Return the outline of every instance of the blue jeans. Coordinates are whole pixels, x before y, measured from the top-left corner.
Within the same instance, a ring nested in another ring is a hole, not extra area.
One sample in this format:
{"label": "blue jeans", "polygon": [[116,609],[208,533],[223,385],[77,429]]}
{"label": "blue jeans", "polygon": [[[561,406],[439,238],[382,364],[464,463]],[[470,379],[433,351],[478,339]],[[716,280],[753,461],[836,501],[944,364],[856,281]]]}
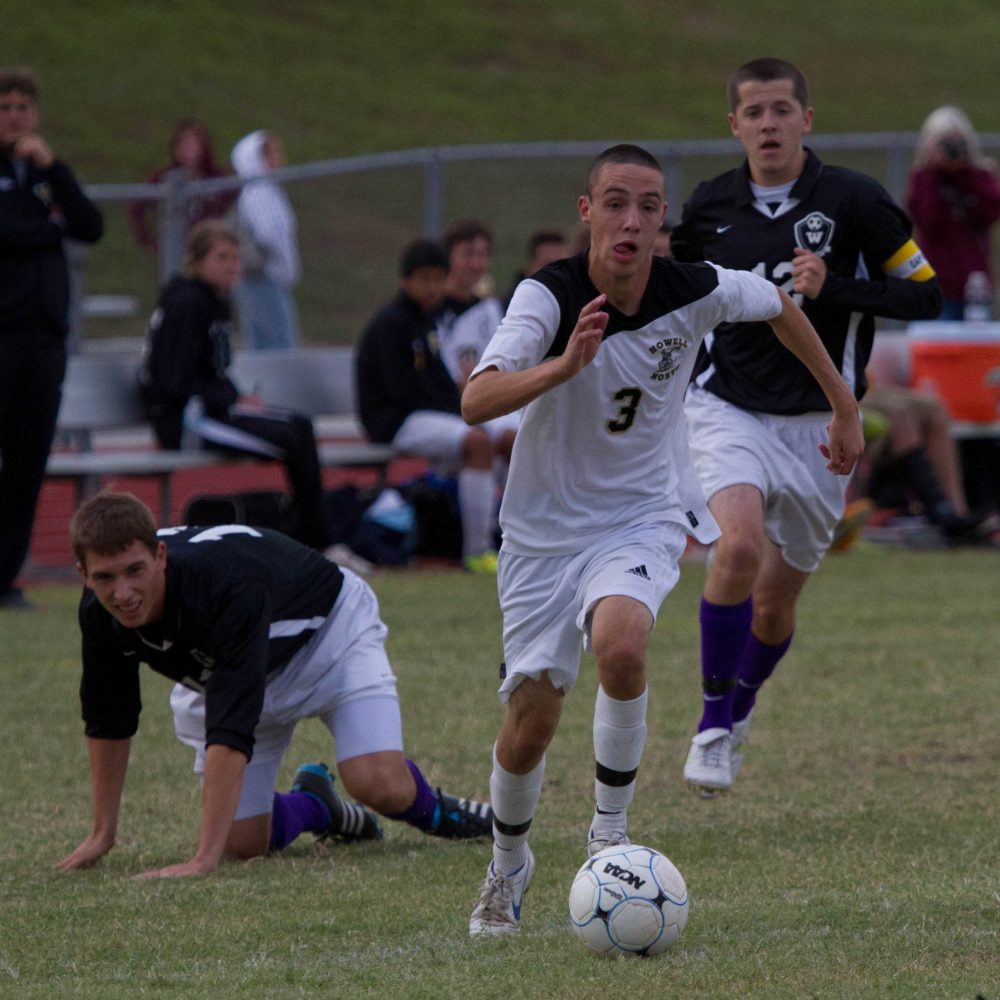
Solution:
{"label": "blue jeans", "polygon": [[252,350],[282,350],[297,347],[299,342],[299,328],[297,311],[290,290],[262,274],[246,274],[233,291],[238,312],[243,347]]}

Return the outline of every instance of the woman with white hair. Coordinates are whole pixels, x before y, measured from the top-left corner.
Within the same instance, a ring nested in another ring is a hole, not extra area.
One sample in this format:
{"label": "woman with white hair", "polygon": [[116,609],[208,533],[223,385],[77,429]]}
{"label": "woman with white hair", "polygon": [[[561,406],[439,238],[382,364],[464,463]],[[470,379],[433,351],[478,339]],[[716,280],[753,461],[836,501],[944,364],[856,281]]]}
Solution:
{"label": "woman with white hair", "polygon": [[969,275],[983,273],[991,295],[994,285],[989,231],[1000,216],[1000,188],[994,163],[982,156],[978,137],[967,116],[959,108],[946,106],[937,109],[928,116],[922,127],[910,180],[907,206],[915,224],[919,243],[937,274],[945,300],[940,319],[962,319]]}

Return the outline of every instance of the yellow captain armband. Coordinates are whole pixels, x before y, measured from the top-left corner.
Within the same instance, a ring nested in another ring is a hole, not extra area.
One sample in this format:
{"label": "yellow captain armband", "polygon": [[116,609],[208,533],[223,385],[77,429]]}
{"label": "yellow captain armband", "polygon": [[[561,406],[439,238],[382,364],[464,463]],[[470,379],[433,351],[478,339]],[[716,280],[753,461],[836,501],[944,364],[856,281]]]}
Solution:
{"label": "yellow captain armband", "polygon": [[919,281],[926,281],[936,276],[935,272],[919,247],[911,238],[897,250],[892,256],[882,263],[882,269],[887,274],[898,278]]}

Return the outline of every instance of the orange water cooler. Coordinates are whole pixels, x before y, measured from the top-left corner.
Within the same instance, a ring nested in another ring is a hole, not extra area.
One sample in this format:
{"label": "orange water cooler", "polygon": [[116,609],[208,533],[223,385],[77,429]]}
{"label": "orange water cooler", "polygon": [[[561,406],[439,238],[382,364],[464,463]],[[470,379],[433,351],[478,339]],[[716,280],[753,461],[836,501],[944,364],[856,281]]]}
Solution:
{"label": "orange water cooler", "polygon": [[916,389],[932,392],[944,403],[954,421],[969,424],[991,424],[1000,422],[1000,323],[986,322],[923,322],[910,324],[906,329],[910,350],[910,383]]}

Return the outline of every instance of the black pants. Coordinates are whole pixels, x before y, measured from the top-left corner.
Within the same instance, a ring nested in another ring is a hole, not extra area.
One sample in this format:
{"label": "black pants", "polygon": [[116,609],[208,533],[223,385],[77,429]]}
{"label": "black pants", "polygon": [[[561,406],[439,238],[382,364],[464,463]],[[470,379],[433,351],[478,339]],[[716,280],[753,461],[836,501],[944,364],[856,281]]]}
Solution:
{"label": "black pants", "polygon": [[963,439],[958,443],[964,475],[964,484],[969,505],[972,509],[1000,511],[1000,439],[993,437]]}
{"label": "black pants", "polygon": [[0,335],[0,496],[0,596],[10,591],[28,553],[36,507],[55,430],[61,398],[61,388],[66,366],[65,342],[61,336],[45,333]]}
{"label": "black pants", "polygon": [[197,431],[206,446],[232,452],[271,458],[284,463],[296,512],[297,526],[295,536],[299,541],[318,549],[327,548],[331,538],[328,522],[320,467],[312,421],[303,415],[283,410],[253,410],[236,405],[227,415],[219,417],[202,417],[197,423]]}

